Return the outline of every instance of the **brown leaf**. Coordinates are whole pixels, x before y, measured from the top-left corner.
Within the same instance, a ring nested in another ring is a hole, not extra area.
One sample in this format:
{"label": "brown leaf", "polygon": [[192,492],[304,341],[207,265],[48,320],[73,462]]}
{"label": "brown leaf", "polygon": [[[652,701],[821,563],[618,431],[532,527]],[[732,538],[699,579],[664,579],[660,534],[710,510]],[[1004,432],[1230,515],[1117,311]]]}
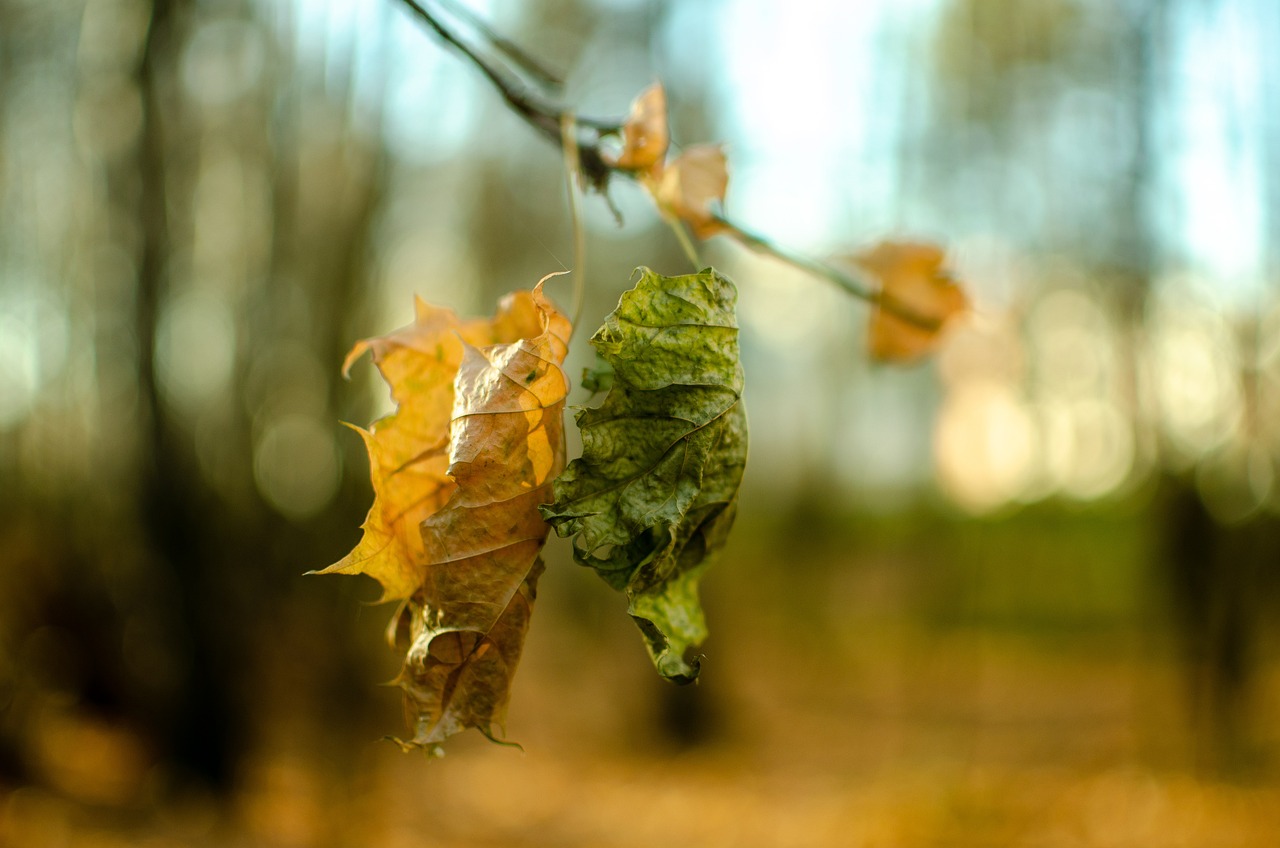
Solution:
{"label": "brown leaf", "polygon": [[728,180],[726,159],[720,144],[704,144],[687,147],[678,157],[668,164],[654,183],[649,186],[660,208],[689,224],[697,238],[704,239],[728,229],[716,217],[716,206],[723,204]]}
{"label": "brown leaf", "polygon": [[468,727],[476,727],[492,739],[504,720],[510,682],[519,659],[542,566],[539,553],[549,530],[537,507],[552,500],[551,483],[565,463],[563,414],[568,382],[561,367],[567,350],[570,322],[543,297],[540,282],[533,295],[542,317],[542,332],[536,336],[480,349],[468,346],[457,374],[447,474],[458,485],[446,504],[422,523],[426,576],[407,604],[410,645],[399,683],[406,692],[406,707],[414,733],[410,744],[437,749],[439,742]]}
{"label": "brown leaf", "polygon": [[632,102],[629,115],[623,125],[623,147],[618,156],[608,163],[621,169],[644,172],[654,172],[661,170],[669,145],[670,139],[668,125],[665,91],[661,83],[654,83],[639,94]]}
{"label": "brown leaf", "polygon": [[350,554],[319,573],[370,574],[383,586],[382,600],[405,599],[421,585],[424,575],[420,523],[445,503],[456,486],[446,473],[450,414],[454,398],[453,380],[463,357],[464,343],[487,344],[512,340],[539,333],[539,311],[530,292],[518,292],[502,300],[496,318],[461,322],[451,310],[434,307],[417,298],[414,323],[384,336],[358,342],[345,359],[344,374],[365,351],[372,351],[373,361],[390,387],[397,411],[373,424],[369,430],[353,426],[362,436],[369,454],[370,474],[376,498],[363,525],[364,535]]}
{"label": "brown leaf", "polygon": [[509,687],[521,650],[542,565],[538,555],[548,531],[536,507],[551,500],[551,481],[564,465],[563,407],[568,384],[562,370],[570,322],[544,297],[541,283],[531,292],[518,292],[503,299],[495,319],[460,322],[452,312],[418,302],[416,322],[387,336],[360,342],[346,364],[368,349],[391,388],[398,410],[362,433],[369,451],[375,498],[357,548],[323,573],[366,573],[383,583],[383,599],[404,599],[390,630],[394,641],[407,636],[407,654],[399,679],[413,736],[406,745],[437,749],[441,740],[473,726],[492,738],[504,719]]}
{"label": "brown leaf", "polygon": [[[945,256],[942,249],[933,244],[885,241],[851,258],[854,263],[879,280],[881,301],[872,308],[868,340],[869,352],[874,359],[889,362],[910,362],[935,349],[948,322],[968,310],[968,301],[964,292],[943,267]],[[894,306],[916,319],[912,321],[894,311]]]}

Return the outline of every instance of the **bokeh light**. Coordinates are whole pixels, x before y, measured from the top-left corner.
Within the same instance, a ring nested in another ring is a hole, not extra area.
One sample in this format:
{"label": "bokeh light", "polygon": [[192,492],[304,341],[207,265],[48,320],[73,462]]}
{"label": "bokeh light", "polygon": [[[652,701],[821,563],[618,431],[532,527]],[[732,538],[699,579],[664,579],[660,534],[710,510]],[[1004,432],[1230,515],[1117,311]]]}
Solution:
{"label": "bokeh light", "polygon": [[939,412],[935,440],[939,479],[944,491],[962,507],[979,514],[991,511],[1017,498],[1032,481],[1037,457],[1037,434],[1030,406],[1009,387],[998,383],[974,381],[951,391]]}
{"label": "bokeh light", "polygon": [[335,494],[340,478],[341,464],[335,441],[334,425],[303,415],[292,414],[268,418],[254,447],[254,476],[260,491],[270,504],[291,519],[300,520],[309,518],[323,510]]}
{"label": "bokeh light", "polygon": [[231,378],[235,362],[236,330],[232,314],[224,299],[212,294],[191,292],[175,299],[167,305],[158,323],[156,357],[157,372],[167,398],[180,409],[188,411],[221,398]]}

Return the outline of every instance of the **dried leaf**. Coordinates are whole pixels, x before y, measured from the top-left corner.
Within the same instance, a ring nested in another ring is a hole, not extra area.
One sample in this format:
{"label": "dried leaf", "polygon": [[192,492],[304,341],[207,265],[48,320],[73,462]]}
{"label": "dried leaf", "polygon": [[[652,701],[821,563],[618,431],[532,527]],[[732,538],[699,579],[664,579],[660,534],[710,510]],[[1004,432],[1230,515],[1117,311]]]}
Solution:
{"label": "dried leaf", "polygon": [[549,530],[537,508],[552,499],[551,482],[564,466],[563,410],[569,384],[561,368],[567,349],[569,322],[544,299],[539,286],[534,295],[544,316],[544,331],[536,337],[480,350],[468,346],[457,375],[448,473],[458,486],[447,504],[422,524],[428,576],[408,606],[411,643],[400,680],[415,731],[412,743],[432,747],[465,728],[476,727],[492,738],[494,725],[503,725],[510,684],[523,647],[542,564],[539,554]]}
{"label": "dried leaf", "polygon": [[485,345],[538,335],[541,325],[540,312],[530,291],[515,293],[502,300],[496,318],[460,321],[453,312],[415,300],[415,322],[387,335],[358,342],[345,359],[344,374],[367,350],[390,388],[397,411],[373,424],[369,430],[354,427],[364,440],[369,456],[374,502],[363,525],[364,534],[357,546],[345,557],[319,573],[369,574],[383,586],[382,600],[407,599],[422,583],[425,573],[420,523],[448,500],[456,485],[447,475],[450,415],[454,399],[454,378],[463,357],[464,344]]}
{"label": "dried leaf", "polygon": [[623,147],[617,157],[609,163],[616,167],[632,171],[647,172],[660,170],[667,153],[670,139],[668,125],[665,91],[661,83],[654,83],[639,94],[632,103],[628,117],[623,125]]}
{"label": "dried leaf", "polygon": [[720,145],[703,144],[690,146],[664,168],[655,185],[651,184],[650,188],[659,207],[690,225],[697,239],[705,239],[728,229],[717,218],[717,207],[723,204],[728,180],[726,158]]}
{"label": "dried leaf", "polygon": [[[400,587],[417,577],[393,623],[393,635],[408,636],[408,650],[398,683],[405,691],[407,717],[414,734],[406,744],[438,751],[439,742],[472,726],[494,739],[503,724],[511,680],[520,655],[542,566],[539,553],[548,531],[537,507],[551,499],[551,482],[564,465],[563,406],[568,384],[561,367],[567,349],[568,321],[544,297],[539,287],[507,297],[494,321],[459,324],[451,313],[422,306],[415,326],[367,343],[401,407],[366,437],[374,470],[375,502],[362,541],[352,555],[325,571],[363,572],[392,579],[396,592],[384,581],[386,597],[403,597]],[[400,464],[382,465],[373,448],[385,453]],[[409,468],[419,471],[410,481],[401,480]],[[387,542],[371,555],[363,549]],[[499,342],[477,349],[473,342]],[[406,537],[418,533],[416,546]]]}
{"label": "dried leaf", "polygon": [[885,241],[853,257],[852,261],[880,281],[882,299],[905,310],[921,320],[913,322],[877,303],[871,314],[868,341],[870,356],[881,361],[908,362],[917,359],[935,348],[947,323],[968,309],[967,296],[943,267],[945,257],[943,250],[933,244]]}
{"label": "dried leaf", "polygon": [[741,399],[742,381],[733,284],[710,268],[694,275],[667,278],[643,268],[637,285],[623,295],[620,304],[590,341],[612,376],[598,375],[597,382],[610,388],[600,406],[581,410],[575,416],[583,438],[583,452],[555,482],[556,500],[542,512],[561,537],[574,536],[574,559],[595,569],[605,581],[628,596],[629,612],[640,627],[658,672],[676,682],[689,682],[698,676],[698,660],[685,658],[707,635],[696,586],[711,558],[723,544],[733,520],[747,450],[747,424]]}

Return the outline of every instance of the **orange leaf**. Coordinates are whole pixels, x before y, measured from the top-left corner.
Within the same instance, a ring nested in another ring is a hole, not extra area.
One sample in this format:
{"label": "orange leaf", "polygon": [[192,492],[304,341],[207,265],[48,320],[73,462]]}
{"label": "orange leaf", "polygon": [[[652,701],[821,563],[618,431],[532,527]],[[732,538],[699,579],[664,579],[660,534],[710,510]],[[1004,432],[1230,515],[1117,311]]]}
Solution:
{"label": "orange leaf", "polygon": [[[853,262],[880,281],[880,299],[871,312],[868,342],[870,355],[877,360],[891,362],[907,362],[917,359],[935,348],[947,323],[968,309],[968,301],[964,292],[943,267],[944,251],[933,244],[885,241],[851,258]],[[894,311],[895,306],[917,320],[911,320]]]}
{"label": "orange leaf", "polygon": [[635,171],[660,171],[669,146],[669,134],[665,93],[662,83],[655,83],[642,91],[633,101],[629,115],[623,125],[623,147],[618,156],[609,163],[618,168]]}
{"label": "orange leaf", "polygon": [[459,322],[452,312],[418,302],[416,322],[393,333],[357,344],[346,363],[368,350],[391,388],[398,410],[362,433],[368,447],[375,498],[356,549],[324,572],[370,574],[383,585],[383,599],[404,599],[390,632],[394,640],[406,635],[409,645],[399,680],[413,737],[406,745],[429,747],[434,753],[445,738],[471,726],[493,738],[504,719],[510,684],[521,652],[542,563],[538,555],[549,530],[537,508],[552,499],[551,481],[564,466],[563,407],[569,384],[561,368],[567,349],[569,322],[543,295],[541,282],[533,291],[507,295],[494,319]]}
{"label": "orange leaf", "polygon": [[660,208],[689,224],[697,238],[704,239],[728,229],[716,217],[716,206],[723,204],[728,180],[726,158],[720,145],[703,144],[689,146],[678,157],[668,164],[657,179],[656,185],[649,186]]}
{"label": "orange leaf", "polygon": [[405,599],[421,585],[424,575],[420,523],[448,500],[456,485],[447,475],[450,412],[454,399],[453,379],[463,358],[464,343],[481,344],[510,341],[539,332],[539,311],[530,292],[519,292],[504,299],[494,319],[461,322],[453,312],[415,300],[415,322],[384,336],[357,342],[344,363],[344,374],[363,353],[371,350],[375,364],[389,385],[398,410],[365,429],[356,427],[368,449],[375,500],[363,525],[364,535],[350,554],[319,573],[367,574],[377,579],[383,588],[382,600]]}
{"label": "orange leaf", "polygon": [[536,336],[480,349],[468,345],[456,377],[448,475],[458,486],[445,505],[421,524],[427,576],[407,606],[410,645],[400,680],[414,733],[412,744],[433,748],[459,730],[474,726],[493,739],[493,726],[503,724],[511,679],[519,659],[543,565],[539,555],[549,530],[537,507],[553,500],[551,482],[565,466],[563,414],[568,382],[561,367],[567,351],[570,322],[543,297],[540,282],[533,295],[542,317],[542,332]]}

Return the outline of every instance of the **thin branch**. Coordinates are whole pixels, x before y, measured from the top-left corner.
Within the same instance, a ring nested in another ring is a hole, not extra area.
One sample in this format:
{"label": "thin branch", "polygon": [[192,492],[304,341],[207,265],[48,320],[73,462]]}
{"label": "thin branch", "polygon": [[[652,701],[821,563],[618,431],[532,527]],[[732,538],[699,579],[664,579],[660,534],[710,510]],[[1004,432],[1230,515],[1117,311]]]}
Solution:
{"label": "thin branch", "polygon": [[[487,58],[452,31],[429,9],[419,0],[400,0],[413,14],[484,74],[511,109],[544,137],[562,148],[561,123],[569,110],[561,104],[537,91],[518,75]],[[622,121],[578,116],[574,118],[574,128],[587,128],[595,133],[594,139],[578,140],[580,170],[592,186],[603,193],[611,174],[618,172],[601,157],[598,143],[602,136],[619,132]]]}
{"label": "thin branch", "polygon": [[[620,120],[578,116],[519,76],[520,71],[544,88],[558,88],[558,80],[540,64],[512,42],[498,35],[471,13],[463,10],[452,0],[437,0],[454,14],[470,23],[494,48],[518,69],[513,70],[483,55],[446,26],[421,0],[400,0],[411,12],[484,74],[511,109],[544,137],[568,154],[568,146],[572,146],[577,170],[588,184],[607,197],[607,182],[615,173],[636,180],[636,173],[608,162],[602,157],[599,144],[602,137],[619,133],[623,124]],[[785,249],[721,216],[715,216],[728,234],[752,250],[772,257],[835,284],[847,293],[871,303],[905,321],[927,331],[937,331],[942,325],[937,319],[923,314],[865,278]],[[696,266],[698,254],[677,222],[675,228],[684,249]],[[592,134],[581,138],[583,129]]]}
{"label": "thin branch", "polygon": [[938,319],[925,315],[891,295],[881,287],[870,282],[864,277],[783,248],[763,237],[748,231],[721,215],[713,215],[714,219],[727,229],[726,233],[750,249],[772,257],[835,284],[847,293],[871,303],[907,322],[926,331],[935,332],[943,326]]}
{"label": "thin branch", "polygon": [[413,13],[447,43],[459,52],[485,75],[512,109],[546,137],[558,144],[560,119],[563,109],[532,90],[521,81],[478,52],[444,25],[439,19],[418,0],[401,0]]}
{"label": "thin branch", "polygon": [[435,0],[442,6],[448,10],[450,14],[465,21],[482,35],[484,39],[522,72],[553,93],[557,94],[563,89],[563,80],[535,57],[528,53],[519,45],[493,30],[482,18],[465,6],[455,0]]}

